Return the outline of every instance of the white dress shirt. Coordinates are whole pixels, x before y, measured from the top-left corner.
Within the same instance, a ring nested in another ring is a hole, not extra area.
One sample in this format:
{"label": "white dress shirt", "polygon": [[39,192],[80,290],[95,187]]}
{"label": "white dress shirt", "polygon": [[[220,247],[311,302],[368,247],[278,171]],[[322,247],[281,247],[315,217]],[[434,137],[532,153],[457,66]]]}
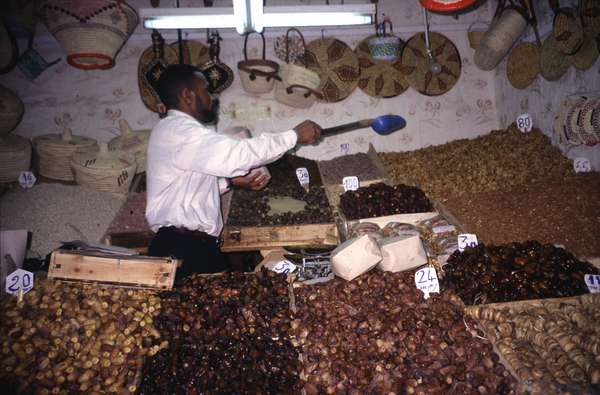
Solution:
{"label": "white dress shirt", "polygon": [[242,140],[217,133],[213,127],[204,126],[188,114],[175,110],[169,110],[168,115],[153,128],[149,142],[147,157],[147,196],[146,217],[153,231],[165,226],[183,227],[192,230],[200,230],[218,238],[222,230],[223,226],[220,204],[220,194],[227,190],[227,178],[246,175],[249,170],[274,161],[296,145],[297,136],[294,130],[276,134],[264,133],[258,137]]}

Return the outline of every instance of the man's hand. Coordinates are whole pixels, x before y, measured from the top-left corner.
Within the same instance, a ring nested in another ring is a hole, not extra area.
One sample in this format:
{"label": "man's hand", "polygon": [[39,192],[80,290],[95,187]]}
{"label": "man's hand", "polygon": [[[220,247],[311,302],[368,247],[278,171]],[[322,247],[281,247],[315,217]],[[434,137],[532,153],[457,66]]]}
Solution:
{"label": "man's hand", "polygon": [[266,187],[270,178],[266,174],[261,171],[252,171],[245,176],[234,177],[230,179],[232,185],[243,188],[257,191],[262,189]]}
{"label": "man's hand", "polygon": [[295,127],[293,127],[298,137],[297,140],[297,144],[312,144],[320,139],[321,129],[319,125],[314,122],[309,120],[306,120]]}

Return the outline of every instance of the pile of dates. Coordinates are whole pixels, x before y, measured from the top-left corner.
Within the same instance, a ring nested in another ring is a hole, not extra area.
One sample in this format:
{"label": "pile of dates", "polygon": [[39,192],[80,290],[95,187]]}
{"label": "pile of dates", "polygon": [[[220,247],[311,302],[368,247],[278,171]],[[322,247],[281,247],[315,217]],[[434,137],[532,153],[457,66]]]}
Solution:
{"label": "pile of dates", "polygon": [[402,184],[392,186],[382,183],[376,183],[368,186],[359,188],[354,191],[347,191],[340,196],[340,206],[341,210],[348,219],[355,219],[376,217],[396,214],[428,212],[433,210],[432,204],[423,191],[419,188]]}
{"label": "pile of dates", "polygon": [[465,321],[460,301],[448,291],[436,294],[425,300],[422,292],[414,286],[414,272],[397,273],[373,271],[350,282],[338,278],[323,284],[302,287],[295,291],[298,311],[291,325],[297,341],[302,347],[304,392],[309,395],[326,394],[505,394],[513,392],[514,380],[500,362],[489,343],[475,336],[475,323],[470,320]]}
{"label": "pile of dates", "polygon": [[299,375],[300,370],[299,351],[290,341],[289,332],[290,326],[288,289],[285,276],[265,271],[255,274],[231,273],[213,276],[193,276],[186,279],[175,291],[161,294],[163,310],[157,318],[157,326],[162,335],[169,339],[169,347],[145,362],[140,394],[174,393],[179,394],[221,393],[236,394],[247,393],[277,394],[297,392],[300,386]]}
{"label": "pile of dates", "polygon": [[[253,191],[242,189],[234,190],[227,221],[228,225],[239,226],[299,225],[297,224],[329,223],[333,222],[333,213],[328,201],[317,166],[315,161],[290,155],[286,155],[268,167],[272,177],[267,187],[259,191]],[[305,210],[298,212],[287,212],[279,214],[270,214],[269,199],[275,197],[289,197],[306,203]],[[302,187],[297,179],[296,169],[300,167],[305,167],[309,173],[310,181],[308,190]]]}
{"label": "pile of dates", "polygon": [[580,261],[567,251],[550,244],[542,244],[536,241],[528,241],[523,243],[513,243],[497,246],[488,246],[481,244],[473,248],[468,248],[462,253],[457,251],[452,254],[444,268],[444,285],[454,290],[466,304],[470,305],[521,300],[573,296],[589,292],[584,280],[585,274],[598,274],[600,271],[588,263]]}

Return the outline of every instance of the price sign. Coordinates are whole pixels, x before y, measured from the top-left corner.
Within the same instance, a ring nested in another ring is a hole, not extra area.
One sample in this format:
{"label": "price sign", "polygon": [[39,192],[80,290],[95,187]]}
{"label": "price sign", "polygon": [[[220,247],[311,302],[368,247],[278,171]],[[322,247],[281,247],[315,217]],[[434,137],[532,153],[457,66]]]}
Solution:
{"label": "price sign", "polygon": [[524,113],[524,114],[519,115],[516,120],[517,127],[520,132],[525,133],[529,132],[532,130],[533,126],[533,122],[531,117],[528,113]]}
{"label": "price sign", "polygon": [[591,164],[589,158],[579,157],[575,158],[573,162],[574,170],[576,173],[583,172],[590,172],[591,170]]}
{"label": "price sign", "polygon": [[37,179],[31,171],[22,171],[19,175],[18,179],[19,185],[23,188],[29,188],[33,187]]}
{"label": "price sign", "polygon": [[291,262],[287,260],[284,260],[279,262],[271,269],[273,272],[287,274],[295,271],[296,269],[296,265],[295,265]]}
{"label": "price sign", "polygon": [[592,293],[600,293],[600,275],[588,274],[584,275],[585,282],[591,294]]}
{"label": "price sign", "polygon": [[359,181],[358,177],[354,176],[348,176],[343,178],[343,183],[344,191],[354,191],[358,189],[359,187]]}
{"label": "price sign", "polygon": [[307,168],[302,167],[296,169],[296,175],[301,186],[306,187],[308,186],[310,180],[309,173],[307,169]]}
{"label": "price sign", "polygon": [[17,269],[6,277],[6,293],[11,294],[18,294],[21,290],[23,294],[28,292],[33,288],[34,280],[34,274],[30,272],[21,269]]}
{"label": "price sign", "polygon": [[350,143],[343,143],[341,144],[340,145],[340,150],[342,154],[346,155],[348,154],[350,149],[349,144]]}
{"label": "price sign", "polygon": [[458,248],[460,252],[463,252],[465,248],[469,247],[471,248],[476,247],[478,243],[477,238],[475,234],[459,234],[458,237]]}
{"label": "price sign", "polygon": [[436,272],[435,268],[431,267],[426,267],[415,272],[415,284],[417,288],[421,290],[424,294],[424,298],[428,299],[430,293],[439,293],[439,283]]}

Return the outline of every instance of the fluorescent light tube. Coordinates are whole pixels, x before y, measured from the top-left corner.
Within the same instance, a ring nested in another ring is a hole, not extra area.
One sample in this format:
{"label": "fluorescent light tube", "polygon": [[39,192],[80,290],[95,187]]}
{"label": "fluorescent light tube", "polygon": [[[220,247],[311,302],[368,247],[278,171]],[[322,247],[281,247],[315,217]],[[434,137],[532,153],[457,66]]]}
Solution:
{"label": "fluorescent light tube", "polygon": [[208,7],[206,8],[168,8],[170,9],[152,8],[140,9],[140,17],[143,21],[144,27],[148,29],[191,29],[214,28],[238,28],[240,21],[233,13],[231,8]]}
{"label": "fluorescent light tube", "polygon": [[[261,24],[266,27],[281,27],[294,26],[298,27],[307,26],[335,26],[372,24],[374,22],[375,8],[375,4],[354,4],[352,5],[307,6],[298,7],[288,6],[274,6],[264,7],[264,13],[259,16]],[[256,18],[254,13],[252,17],[255,22]]]}

